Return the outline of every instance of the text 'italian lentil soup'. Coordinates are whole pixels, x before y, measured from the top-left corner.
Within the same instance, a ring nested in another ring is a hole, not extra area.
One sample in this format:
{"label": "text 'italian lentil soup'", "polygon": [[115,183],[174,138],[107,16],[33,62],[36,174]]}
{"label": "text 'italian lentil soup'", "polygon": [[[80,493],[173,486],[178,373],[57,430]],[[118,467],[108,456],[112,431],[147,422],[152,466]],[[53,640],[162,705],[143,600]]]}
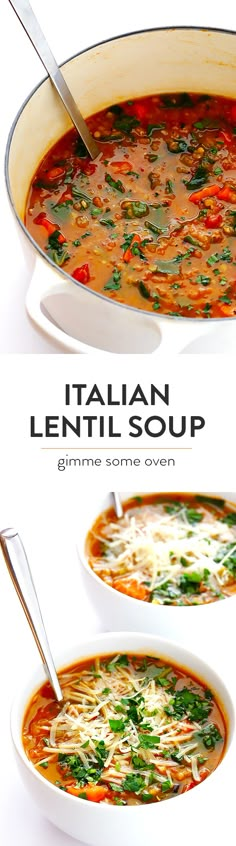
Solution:
{"label": "text 'italian lentil soup'", "polygon": [[124,516],[118,520],[113,508],[102,513],[92,526],[86,541],[86,553],[88,561],[95,574],[111,587],[128,596],[157,605],[196,605],[210,603],[236,593],[236,511],[233,505],[219,498],[199,494],[193,495],[173,494],[153,494],[134,497],[123,504]]}
{"label": "text 'italian lentil soup'", "polygon": [[28,757],[43,776],[63,791],[85,800],[123,806],[157,802],[186,792],[207,778],[222,760],[226,739],[226,728],[221,710],[212,692],[199,680],[191,676],[186,669],[171,665],[160,658],[120,654],[91,659],[69,667],[59,674],[65,705],[56,703],[49,683],[44,684],[34,695],[25,714],[23,728],[23,744]]}
{"label": "text 'italian lentil soup'", "polygon": [[90,161],[83,143],[73,129],[57,142],[41,162],[30,187],[25,216],[26,225],[35,240],[51,259],[77,281],[117,302],[153,312],[192,318],[233,317],[236,312],[236,101],[221,97],[183,93],[151,96],[115,105],[90,117],[88,125],[98,144],[100,154],[94,162]]}

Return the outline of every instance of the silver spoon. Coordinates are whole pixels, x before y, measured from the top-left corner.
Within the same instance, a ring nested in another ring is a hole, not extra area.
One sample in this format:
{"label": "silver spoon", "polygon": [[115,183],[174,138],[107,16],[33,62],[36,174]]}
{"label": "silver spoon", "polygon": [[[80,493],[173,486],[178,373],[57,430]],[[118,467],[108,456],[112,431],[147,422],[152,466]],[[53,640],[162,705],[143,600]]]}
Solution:
{"label": "silver spoon", "polygon": [[59,681],[50,649],[39,604],[30,568],[24,547],[17,531],[12,528],[8,528],[0,532],[0,545],[9,573],[26,616],[33,635],[42,660],[45,672],[51,684],[58,702],[63,702],[63,696]]}
{"label": "silver spoon", "polygon": [[121,501],[120,496],[118,493],[114,492],[112,492],[112,496],[114,501],[114,505],[117,518],[119,519],[123,517],[124,515],[123,509]]}
{"label": "silver spoon", "polygon": [[99,149],[88,128],[78,108],[63,76],[59,68],[32,9],[28,0],[9,0],[10,3],[35,49],[45,68],[63,103],[83,141],[91,158],[94,159],[99,155]]}

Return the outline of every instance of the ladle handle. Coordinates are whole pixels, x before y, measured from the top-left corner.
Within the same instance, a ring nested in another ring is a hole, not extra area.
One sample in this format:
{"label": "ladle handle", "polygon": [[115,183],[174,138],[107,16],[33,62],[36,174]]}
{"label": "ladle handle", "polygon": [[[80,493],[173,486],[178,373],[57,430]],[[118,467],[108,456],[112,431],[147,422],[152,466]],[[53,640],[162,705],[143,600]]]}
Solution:
{"label": "ladle handle", "polygon": [[76,128],[81,136],[88,151],[92,159],[96,158],[99,152],[98,147],[89,130],[78,108],[54,57],[28,0],[9,0],[10,3],[43,64],[66,108]]}
{"label": "ladle handle", "polygon": [[63,696],[52,657],[35,588],[31,572],[25,550],[19,535],[14,529],[10,528],[0,532],[0,544],[7,568],[28,621],[43,663],[46,674],[54,690],[57,701],[63,701]]}

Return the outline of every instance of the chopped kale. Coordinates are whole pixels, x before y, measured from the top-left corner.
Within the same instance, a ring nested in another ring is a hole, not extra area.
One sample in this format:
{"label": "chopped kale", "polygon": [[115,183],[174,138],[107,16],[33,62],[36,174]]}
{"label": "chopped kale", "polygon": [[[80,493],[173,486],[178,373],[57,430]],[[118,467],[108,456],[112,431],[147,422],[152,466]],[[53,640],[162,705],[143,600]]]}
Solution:
{"label": "chopped kale", "polygon": [[211,750],[215,748],[217,742],[222,741],[223,739],[216,725],[212,723],[210,723],[200,731],[196,733],[197,737],[201,738],[206,749]]}
{"label": "chopped kale", "polygon": [[189,181],[185,183],[186,188],[191,191],[195,189],[201,188],[207,182],[209,177],[208,170],[203,165],[199,165],[196,170],[194,174]]}
{"label": "chopped kale", "polygon": [[132,134],[133,129],[135,129],[139,124],[140,126],[140,121],[134,116],[126,114],[122,109],[122,113],[119,114],[116,118],[114,125],[115,128],[128,135]]}
{"label": "chopped kale", "polygon": [[112,176],[108,173],[106,173],[105,176],[105,181],[114,189],[121,193],[124,193],[125,191],[123,184],[120,179],[116,180],[114,180]]}
{"label": "chopped kale", "polygon": [[121,288],[121,284],[120,279],[121,281],[121,272],[120,270],[119,272],[117,268],[114,268],[112,276],[112,278],[108,281],[104,287],[104,290],[113,290],[115,291],[120,289]]}
{"label": "chopped kale", "polygon": [[236,511],[234,512],[229,512],[222,518],[222,522],[226,523],[228,526],[232,526],[236,525]]}
{"label": "chopped kale", "polygon": [[182,92],[178,94],[165,94],[161,95],[160,99],[164,107],[169,108],[177,108],[190,107],[194,104],[189,94],[185,92]]}
{"label": "chopped kale", "polygon": [[129,773],[126,777],[122,783],[123,790],[125,790],[129,792],[138,793],[145,787],[145,781],[144,777],[138,774],[133,773]]}
{"label": "chopped kale", "polygon": [[146,734],[139,734],[139,739],[140,747],[144,748],[145,749],[152,749],[156,747],[160,742],[160,737],[158,736]]}
{"label": "chopped kale", "polygon": [[125,726],[125,720],[121,719],[109,719],[109,722],[111,730],[116,733],[124,732]]}
{"label": "chopped kale", "polygon": [[202,697],[197,693],[184,686],[181,690],[177,690],[170,701],[169,705],[164,708],[165,712],[170,716],[180,720],[184,717],[188,718],[192,722],[196,721],[201,723],[206,721],[212,708],[212,704],[208,697]]}

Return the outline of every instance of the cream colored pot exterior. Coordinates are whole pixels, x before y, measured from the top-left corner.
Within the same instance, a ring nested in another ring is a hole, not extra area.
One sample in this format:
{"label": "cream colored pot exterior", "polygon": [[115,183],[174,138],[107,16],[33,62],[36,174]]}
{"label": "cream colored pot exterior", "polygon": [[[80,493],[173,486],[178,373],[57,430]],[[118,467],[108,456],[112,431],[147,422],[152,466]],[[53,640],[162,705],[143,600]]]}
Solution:
{"label": "cream colored pot exterior", "polygon": [[145,634],[113,633],[99,635],[61,655],[56,667],[65,666],[85,657],[123,652],[153,655],[186,667],[190,672],[203,680],[212,690],[222,705],[228,727],[228,742],[224,759],[212,775],[193,790],[174,799],[147,806],[120,807],[83,801],[60,790],[45,779],[27,758],[22,745],[22,722],[29,699],[45,678],[41,669],[33,676],[18,696],[13,706],[11,717],[11,730],[18,767],[26,788],[44,815],[53,823],[68,834],[86,844],[94,846],[142,846],[147,843],[151,846],[160,846],[165,841],[167,829],[169,842],[176,842],[176,831],[182,831],[184,811],[191,808],[192,820],[197,818],[202,796],[207,797],[209,814],[215,811],[214,794],[214,786],[224,779],[227,784],[227,768],[229,757],[232,756],[231,744],[234,732],[235,719],[233,705],[226,688],[219,678],[208,665],[192,654],[171,643]]}
{"label": "cream colored pot exterior", "polygon": [[[232,597],[206,605],[192,606],[161,606],[134,599],[110,587],[97,576],[88,564],[85,551],[86,535],[97,516],[104,510],[112,505],[110,494],[103,501],[99,496],[91,494],[90,500],[80,505],[79,516],[80,533],[77,546],[83,582],[101,620],[104,628],[120,630],[125,629],[131,631],[143,631],[169,638],[193,649],[199,649],[199,642],[204,643],[204,638],[214,637],[214,642],[221,650],[227,642],[227,638],[235,637],[236,595]],[[236,506],[236,494],[218,494],[231,502]],[[120,495],[123,501],[138,493],[127,492]],[[219,495],[214,492],[213,496]]]}
{"label": "cream colored pot exterior", "polygon": [[[7,183],[12,205],[25,234],[25,248],[31,244],[37,260],[26,303],[29,315],[39,329],[51,338],[64,350],[70,352],[87,352],[95,348],[101,352],[180,352],[195,340],[192,352],[230,351],[234,349],[235,319],[218,320],[179,319],[157,316],[116,303],[71,280],[63,269],[56,268],[30,237],[23,224],[25,205],[29,184],[40,160],[61,135],[70,128],[70,121],[49,80],[45,80],[27,101],[15,122],[9,138],[6,160]],[[85,117],[115,102],[152,93],[187,90],[236,97],[236,34],[214,30],[183,28],[159,30],[151,30],[120,37],[93,47],[63,64],[63,73],[82,112]]]}

